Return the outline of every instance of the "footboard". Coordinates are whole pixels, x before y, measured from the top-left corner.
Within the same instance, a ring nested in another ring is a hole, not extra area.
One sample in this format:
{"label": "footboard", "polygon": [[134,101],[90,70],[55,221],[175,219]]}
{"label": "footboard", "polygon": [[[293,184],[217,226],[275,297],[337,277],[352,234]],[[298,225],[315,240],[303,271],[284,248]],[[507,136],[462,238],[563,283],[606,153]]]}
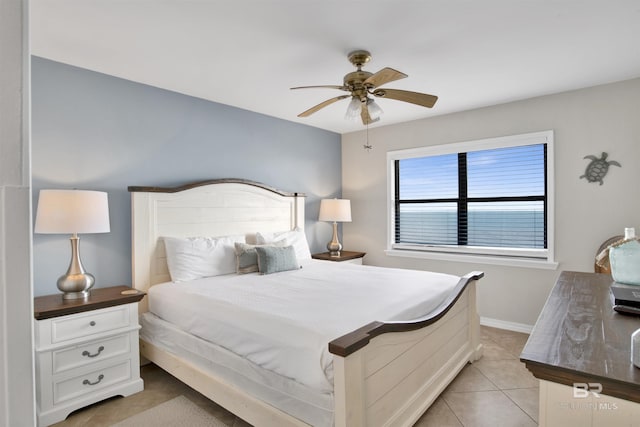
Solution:
{"label": "footboard", "polygon": [[334,356],[335,427],[403,426],[412,426],[467,363],[478,359],[482,352],[480,341],[479,318],[476,307],[476,281],[484,276],[482,272],[473,272],[462,277],[450,297],[428,315],[420,319],[408,322],[374,322],[329,343],[329,350]]}

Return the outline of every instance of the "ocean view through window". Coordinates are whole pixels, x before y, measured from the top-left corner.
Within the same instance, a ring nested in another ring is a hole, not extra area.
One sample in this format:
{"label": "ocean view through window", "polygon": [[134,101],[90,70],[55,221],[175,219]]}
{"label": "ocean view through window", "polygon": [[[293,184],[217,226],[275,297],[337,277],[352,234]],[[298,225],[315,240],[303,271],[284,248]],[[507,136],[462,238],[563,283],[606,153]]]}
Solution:
{"label": "ocean view through window", "polygon": [[552,217],[552,166],[553,132],[548,131],[528,134],[390,152],[387,157],[389,162],[389,206],[390,210],[389,235],[389,250],[457,254],[552,261],[553,224]]}

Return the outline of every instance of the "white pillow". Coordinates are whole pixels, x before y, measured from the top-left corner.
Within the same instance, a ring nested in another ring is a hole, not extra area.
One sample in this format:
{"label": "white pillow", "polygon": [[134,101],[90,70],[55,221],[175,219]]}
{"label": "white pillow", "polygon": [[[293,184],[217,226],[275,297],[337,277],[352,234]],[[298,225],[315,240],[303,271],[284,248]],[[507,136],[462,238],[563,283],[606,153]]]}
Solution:
{"label": "white pillow", "polygon": [[257,243],[261,245],[279,243],[284,241],[284,246],[293,246],[295,251],[296,257],[298,261],[305,259],[311,259],[311,255],[305,233],[299,229],[294,229],[294,230],[278,232],[260,232],[256,233],[256,237]]}
{"label": "white pillow", "polygon": [[163,238],[165,245],[168,266],[172,281],[177,282],[191,280],[206,277],[235,273],[236,265],[234,243],[245,241],[245,235],[234,235],[236,236],[210,237],[191,237],[187,238],[167,237]]}

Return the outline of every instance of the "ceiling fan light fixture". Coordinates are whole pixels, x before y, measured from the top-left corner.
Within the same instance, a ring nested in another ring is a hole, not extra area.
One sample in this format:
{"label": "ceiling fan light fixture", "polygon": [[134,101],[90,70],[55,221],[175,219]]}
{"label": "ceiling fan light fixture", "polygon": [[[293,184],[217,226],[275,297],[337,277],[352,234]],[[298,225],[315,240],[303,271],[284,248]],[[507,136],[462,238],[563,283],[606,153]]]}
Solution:
{"label": "ceiling fan light fixture", "polygon": [[351,100],[346,111],[345,115],[345,119],[351,120],[356,119],[360,117],[361,109],[361,102],[358,98],[354,96]]}
{"label": "ceiling fan light fixture", "polygon": [[367,106],[371,119],[375,121],[375,120],[379,119],[383,112],[382,108],[376,103],[374,99],[368,98],[367,101]]}
{"label": "ceiling fan light fixture", "polygon": [[327,88],[336,89],[350,93],[329,99],[299,114],[298,117],[307,117],[321,109],[326,107],[340,100],[352,97],[344,118],[348,120],[360,118],[365,126],[379,120],[383,112],[379,105],[368,95],[406,102],[425,107],[432,108],[437,100],[437,96],[417,92],[379,87],[393,81],[409,77],[405,74],[392,68],[386,67],[375,73],[362,70],[363,65],[371,59],[371,55],[368,51],[358,50],[351,52],[348,56],[349,61],[356,67],[356,71],[350,72],[343,77],[343,85],[298,86],[290,89]]}

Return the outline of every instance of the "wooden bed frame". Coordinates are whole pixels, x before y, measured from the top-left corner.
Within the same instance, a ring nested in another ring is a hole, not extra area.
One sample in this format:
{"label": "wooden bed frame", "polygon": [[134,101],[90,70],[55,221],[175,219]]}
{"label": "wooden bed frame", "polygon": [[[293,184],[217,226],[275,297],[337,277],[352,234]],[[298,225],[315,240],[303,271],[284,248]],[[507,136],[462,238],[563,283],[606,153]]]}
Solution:
{"label": "wooden bed frame", "polygon": [[[351,427],[390,426],[412,426],[467,363],[477,360],[481,355],[479,320],[476,308],[475,282],[484,275],[478,271],[462,277],[454,293],[436,309],[423,318],[410,322],[373,322],[329,343],[329,350],[334,356],[334,418],[336,426]],[[146,187],[129,187],[132,199],[133,280],[135,288],[145,291],[152,285],[170,280],[161,236],[218,236],[245,233],[249,240],[258,231],[280,231],[304,227],[304,194],[283,192],[256,182],[237,179],[221,179],[172,188]],[[303,422],[169,352],[142,340],[140,346],[142,355],[174,376],[248,422],[258,426],[309,426]],[[141,302],[140,313],[147,311],[146,298]]]}

